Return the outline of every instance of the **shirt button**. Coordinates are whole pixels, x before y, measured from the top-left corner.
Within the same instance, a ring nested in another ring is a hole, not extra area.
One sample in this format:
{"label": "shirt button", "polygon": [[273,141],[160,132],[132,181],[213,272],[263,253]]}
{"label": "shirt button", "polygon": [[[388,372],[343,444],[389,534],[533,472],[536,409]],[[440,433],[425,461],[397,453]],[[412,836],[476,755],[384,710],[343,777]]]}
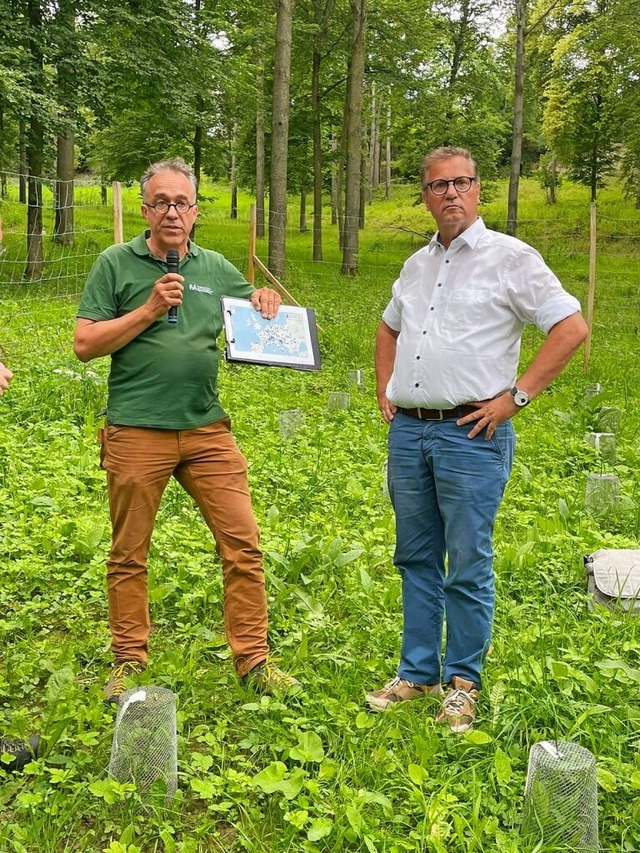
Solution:
{"label": "shirt button", "polygon": [[431,312],[432,310],[433,312],[434,308],[432,305],[430,308]]}
{"label": "shirt button", "polygon": [[445,259],[445,263],[448,264],[450,262],[448,258],[446,261]]}
{"label": "shirt button", "polygon": [[442,283],[438,283],[437,285],[438,287],[442,287]]}
{"label": "shirt button", "polygon": [[422,334],[425,335],[427,334],[427,332],[423,330]]}
{"label": "shirt button", "polygon": [[420,360],[420,356],[418,354],[416,357],[417,360]]}
{"label": "shirt button", "polygon": [[419,383],[415,383],[415,387],[417,388],[419,387]]}

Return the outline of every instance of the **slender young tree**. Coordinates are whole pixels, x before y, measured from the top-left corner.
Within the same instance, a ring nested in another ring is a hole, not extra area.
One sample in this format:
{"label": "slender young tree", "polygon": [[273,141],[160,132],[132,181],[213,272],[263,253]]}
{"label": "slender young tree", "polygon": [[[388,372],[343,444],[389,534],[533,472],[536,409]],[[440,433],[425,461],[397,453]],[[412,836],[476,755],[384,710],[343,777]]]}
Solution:
{"label": "slender young tree", "polygon": [[272,105],[271,161],[269,192],[269,231],[268,264],[271,271],[277,278],[284,275],[286,263],[287,178],[290,73],[294,0],[277,0],[277,14]]}
{"label": "slender young tree", "polygon": [[345,195],[345,212],[343,238],[343,250],[341,271],[343,275],[356,275],[358,270],[360,207],[362,152],[363,93],[366,47],[367,0],[350,0],[352,31],[345,114],[344,133],[346,156]]}

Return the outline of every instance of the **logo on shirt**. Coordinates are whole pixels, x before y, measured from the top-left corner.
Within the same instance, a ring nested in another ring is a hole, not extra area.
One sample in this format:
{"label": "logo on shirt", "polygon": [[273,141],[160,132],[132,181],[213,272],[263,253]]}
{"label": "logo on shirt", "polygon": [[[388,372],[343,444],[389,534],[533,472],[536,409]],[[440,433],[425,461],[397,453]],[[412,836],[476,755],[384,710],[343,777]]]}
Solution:
{"label": "logo on shirt", "polygon": [[208,287],[196,284],[189,284],[188,287],[189,290],[210,295],[214,294],[213,293],[212,289]]}

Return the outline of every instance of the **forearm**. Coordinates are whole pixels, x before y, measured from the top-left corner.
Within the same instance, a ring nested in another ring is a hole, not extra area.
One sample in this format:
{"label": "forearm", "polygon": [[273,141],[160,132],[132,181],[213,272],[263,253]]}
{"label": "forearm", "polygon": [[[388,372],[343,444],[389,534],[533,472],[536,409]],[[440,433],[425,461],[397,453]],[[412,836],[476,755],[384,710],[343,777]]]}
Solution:
{"label": "forearm", "polygon": [[375,357],[376,384],[378,399],[382,395],[386,394],[386,389],[393,370],[395,360],[397,339],[398,333],[395,332],[383,322],[379,326],[376,338]]}
{"label": "forearm", "polygon": [[532,398],[541,393],[564,369],[588,334],[588,327],[581,315],[576,313],[556,324],[550,331],[534,359],[518,381],[518,386],[523,388]]}
{"label": "forearm", "polygon": [[146,304],[120,317],[109,320],[95,321],[80,318],[77,323],[74,338],[74,352],[81,362],[87,362],[95,358],[109,355],[127,344],[152,324],[157,318]]}

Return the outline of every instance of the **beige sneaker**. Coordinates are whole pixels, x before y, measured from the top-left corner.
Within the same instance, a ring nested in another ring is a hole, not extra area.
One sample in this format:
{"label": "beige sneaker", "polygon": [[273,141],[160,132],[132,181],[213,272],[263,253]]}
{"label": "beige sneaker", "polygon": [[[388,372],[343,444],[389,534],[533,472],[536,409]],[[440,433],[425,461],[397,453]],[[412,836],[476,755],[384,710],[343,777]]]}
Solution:
{"label": "beige sneaker", "polygon": [[441,709],[436,717],[436,723],[446,723],[454,733],[463,733],[471,728],[475,718],[477,701],[479,696],[478,690],[474,688],[473,683],[455,675],[451,681],[451,686],[444,699]]}
{"label": "beige sneaker", "polygon": [[129,661],[116,661],[112,669],[110,678],[104,690],[105,702],[110,703],[118,703],[120,695],[126,691],[132,685],[127,681],[131,678],[142,673],[146,667],[140,661],[133,660]]}
{"label": "beige sneaker", "polygon": [[366,701],[371,710],[379,712],[386,710],[396,703],[426,696],[439,696],[444,692],[440,683],[433,685],[422,685],[396,677],[379,690],[369,692],[366,696]]}

